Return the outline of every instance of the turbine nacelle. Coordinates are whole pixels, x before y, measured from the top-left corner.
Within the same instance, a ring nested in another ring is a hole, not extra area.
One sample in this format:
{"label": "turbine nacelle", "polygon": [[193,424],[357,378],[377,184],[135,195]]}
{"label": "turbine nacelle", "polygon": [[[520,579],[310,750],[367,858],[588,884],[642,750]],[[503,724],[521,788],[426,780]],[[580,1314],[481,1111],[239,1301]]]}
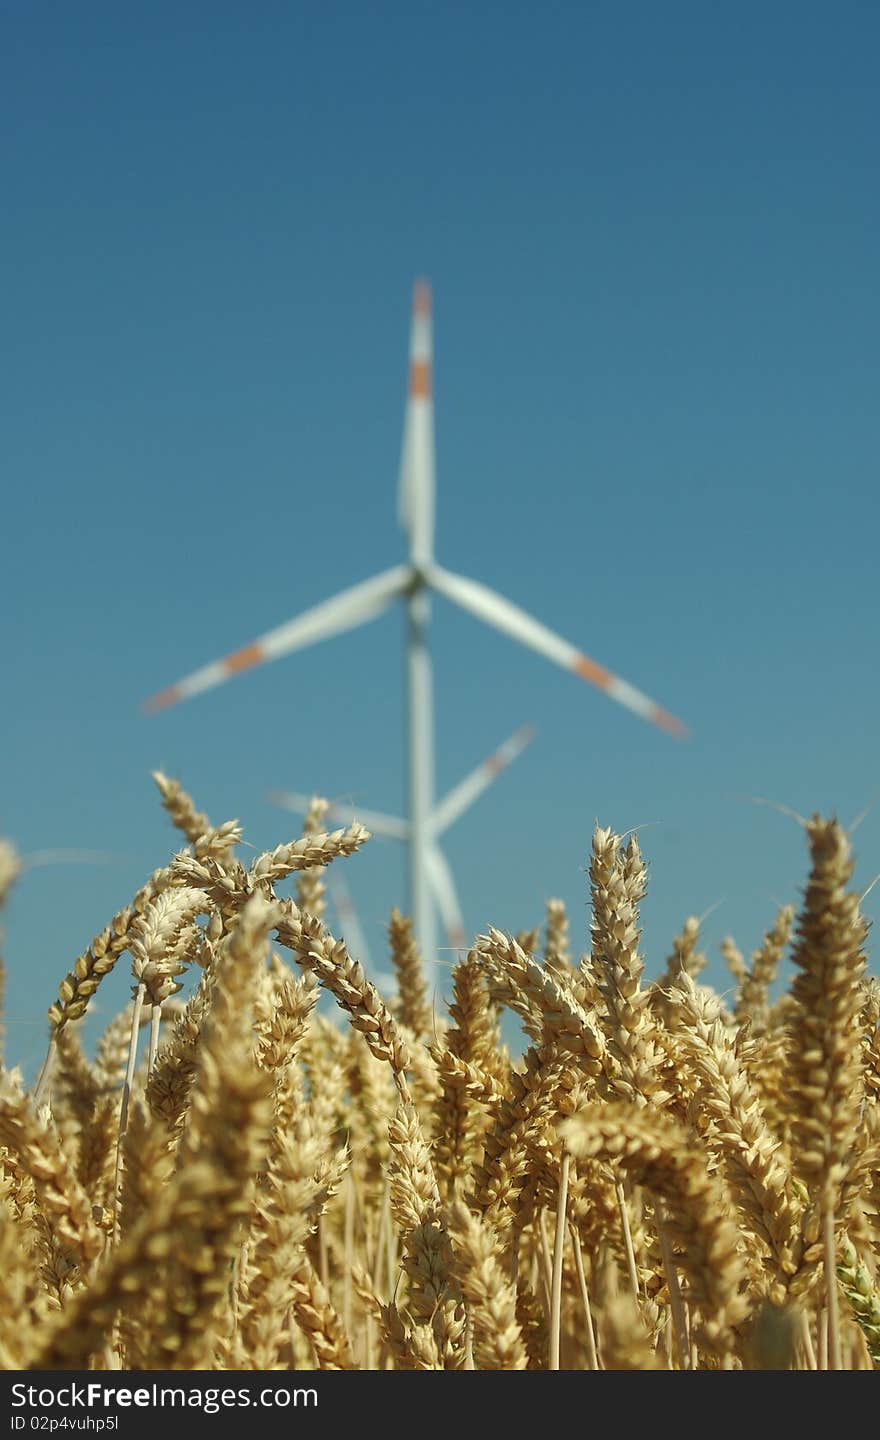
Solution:
{"label": "turbine nacelle", "polygon": [[[426,827],[426,874],[429,888],[445,929],[448,942],[453,949],[460,950],[466,946],[466,931],[452,871],[438,840],[450,827],[522,752],[535,736],[535,727],[525,726],[520,728],[450,791],[429,815]],[[402,818],[357,807],[357,819],[376,835],[410,844],[413,837],[410,822]],[[306,815],[314,798],[303,792],[289,791],[272,791],[268,797],[271,802],[300,815]],[[330,801],[327,812],[329,820],[347,823],[355,812],[354,805]],[[332,892],[332,872],[327,884]]]}

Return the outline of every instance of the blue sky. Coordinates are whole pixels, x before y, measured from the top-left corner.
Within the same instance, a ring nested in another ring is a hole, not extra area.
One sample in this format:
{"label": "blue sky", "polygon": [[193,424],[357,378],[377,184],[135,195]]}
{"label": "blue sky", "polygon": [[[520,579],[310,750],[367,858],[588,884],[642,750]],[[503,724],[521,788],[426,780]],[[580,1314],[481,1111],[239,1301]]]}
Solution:
{"label": "blue sky", "polygon": [[[5,917],[10,1057],[32,1066],[44,1043],[43,1013],[69,963],[177,843],[148,778],[157,764],[180,776],[214,818],[240,817],[258,848],[292,837],[297,826],[264,798],[276,786],[315,789],[389,811],[402,808],[402,625],[399,615],[278,663],[158,717],[140,713],[144,696],[404,554],[395,514],[411,281],[424,272],[434,283],[438,471],[437,550],[443,563],[495,586],[684,718],[694,738],[680,745],[438,600],[434,610],[438,788],[443,791],[523,721],[538,725],[539,739],[448,837],[469,928],[536,924],[548,894],[568,900],[576,943],[587,943],[585,862],[594,818],[622,830],[645,822],[652,889],[644,910],[647,968],[657,971],[684,916],[722,902],[706,924],[714,981],[725,983],[716,943],[729,930],[747,950],[804,881],[805,842],[796,825],[746,796],[853,817],[877,795],[876,561],[878,416],[878,8],[867,4],[235,4],[60,4],[2,3],[3,518],[0,569],[3,664],[0,827],[23,852],[74,846],[110,854],[103,865],[42,867],[25,873]],[[403,855],[377,840],[345,869],[378,963],[388,907],[404,897]],[[866,885],[880,867],[880,808],[858,830],[859,879]],[[125,996],[123,975],[110,981],[101,1019]]]}

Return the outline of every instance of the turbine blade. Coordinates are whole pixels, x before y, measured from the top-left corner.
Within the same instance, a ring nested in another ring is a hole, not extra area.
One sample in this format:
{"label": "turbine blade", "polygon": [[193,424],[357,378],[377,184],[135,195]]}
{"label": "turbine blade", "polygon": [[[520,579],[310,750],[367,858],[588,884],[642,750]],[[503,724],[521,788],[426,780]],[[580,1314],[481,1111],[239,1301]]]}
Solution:
{"label": "turbine blade", "polygon": [[480,582],[451,573],[434,564],[426,571],[429,582],[438,592],[485,623],[503,632],[562,667],[575,673],[644,719],[675,736],[684,738],[689,732],[683,723],[633,686],[606,669],[524,611]]}
{"label": "turbine blade", "polygon": [[152,713],[194,696],[231,678],[244,670],[263,664],[377,618],[407,588],[411,575],[409,566],[399,566],[348,589],[312,608],[231,654],[200,669],[148,700],[144,709]]}
{"label": "turbine blade", "polygon": [[409,387],[405,421],[398,496],[399,521],[409,537],[412,554],[420,560],[427,560],[432,555],[434,515],[434,431],[433,422],[431,293],[427,281],[418,281],[414,288],[410,348]]}
{"label": "turbine blade", "polygon": [[[310,808],[311,798],[304,793],[286,790],[276,790],[268,793],[267,798],[272,804],[298,815],[305,815]],[[333,804],[329,802],[327,812],[327,820],[339,820],[343,818],[342,814],[337,812]]]}
{"label": "turbine blade", "polygon": [[[407,821],[379,812],[362,810],[361,808],[330,801],[327,813],[328,819],[348,823],[354,814],[374,834],[405,841],[408,837],[409,829]],[[308,811],[312,798],[303,793],[284,790],[270,792],[267,798],[270,802],[294,813],[303,815]]]}
{"label": "turbine blade", "polygon": [[334,867],[330,866],[327,872],[327,888],[338,919],[341,933],[340,938],[344,939],[350,954],[361,963],[365,970],[369,971],[371,967],[369,949],[356,909],[352,901],[347,886],[338,873],[339,866],[333,874]]}
{"label": "turbine blade", "polygon": [[113,864],[122,862],[126,857],[117,853],[94,850],[64,849],[47,849],[30,852],[20,857],[20,863],[22,872],[32,869],[59,864]]}
{"label": "turbine blade", "polygon": [[533,727],[527,726],[518,730],[446,795],[436,807],[431,818],[431,827],[434,835],[438,836],[445,832],[476,799],[491,785],[494,780],[522,751],[531,741],[536,733]]}
{"label": "turbine blade", "polygon": [[466,933],[452,872],[444,855],[438,846],[430,845],[427,850],[426,861],[429,884],[434,896],[450,946],[456,949],[465,949],[467,944]]}

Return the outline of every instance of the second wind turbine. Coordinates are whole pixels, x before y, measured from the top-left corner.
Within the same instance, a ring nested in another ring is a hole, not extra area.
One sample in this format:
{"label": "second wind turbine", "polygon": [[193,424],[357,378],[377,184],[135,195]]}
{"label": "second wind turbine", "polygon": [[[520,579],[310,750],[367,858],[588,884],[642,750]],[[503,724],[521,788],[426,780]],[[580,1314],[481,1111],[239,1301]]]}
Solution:
{"label": "second wind turbine", "polygon": [[409,389],[399,487],[399,516],[410,542],[407,562],[338,594],[218,661],[212,662],[156,695],[146,705],[151,712],[176,704],[252,668],[375,619],[397,601],[404,603],[407,617],[406,643],[409,906],[417,938],[427,965],[433,967],[436,955],[430,868],[434,825],[434,751],[432,677],[428,637],[431,591],[440,594],[485,623],[506,634],[603,691],[610,698],[675,736],[687,733],[682,723],[652,700],[483,583],[449,572],[436,563],[433,552],[435,491],[432,362],[431,296],[428,284],[421,280],[414,287],[410,350]]}

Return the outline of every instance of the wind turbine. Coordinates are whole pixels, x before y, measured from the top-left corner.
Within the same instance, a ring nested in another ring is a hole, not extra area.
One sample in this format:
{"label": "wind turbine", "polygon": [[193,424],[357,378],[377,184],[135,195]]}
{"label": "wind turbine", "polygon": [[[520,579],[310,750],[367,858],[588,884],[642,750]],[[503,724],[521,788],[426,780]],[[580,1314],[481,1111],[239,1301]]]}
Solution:
{"label": "wind turbine", "polygon": [[153,712],[192,697],[250,669],[378,618],[397,600],[404,604],[407,620],[406,644],[409,906],[426,964],[433,965],[435,950],[431,876],[434,826],[434,748],[431,662],[428,641],[432,591],[576,675],[649,722],[674,735],[686,734],[684,725],[662,707],[486,585],[442,568],[434,559],[434,428],[433,423],[431,298],[429,284],[420,280],[414,287],[410,348],[409,389],[399,487],[399,516],[409,542],[408,561],[344,591],[224,657],[209,664],[156,695],[146,706]]}
{"label": "wind turbine", "polygon": [[[451,868],[439,842],[440,837],[474,802],[534,738],[534,727],[526,726],[519,729],[454,787],[432,810],[427,856],[428,884],[450,946],[454,949],[463,948],[467,942],[461,908]],[[408,820],[380,812],[358,808],[357,817],[376,835],[409,843],[410,829]],[[302,792],[284,790],[270,792],[269,799],[281,807],[302,815],[310,809],[311,797]],[[352,807],[331,801],[327,810],[328,819],[345,822],[350,819]]]}

